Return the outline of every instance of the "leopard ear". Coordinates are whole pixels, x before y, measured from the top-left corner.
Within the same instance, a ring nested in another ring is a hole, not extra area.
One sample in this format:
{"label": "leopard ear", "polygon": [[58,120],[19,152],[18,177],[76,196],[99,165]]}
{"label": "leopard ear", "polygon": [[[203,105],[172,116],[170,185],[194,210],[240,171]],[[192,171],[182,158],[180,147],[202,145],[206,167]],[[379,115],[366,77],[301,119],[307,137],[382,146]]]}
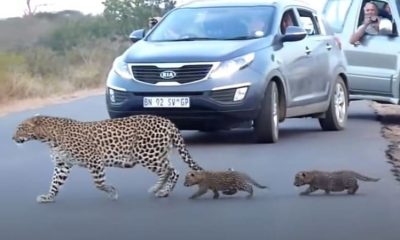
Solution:
{"label": "leopard ear", "polygon": [[33,118],[26,120],[25,123],[27,125],[31,127],[32,127],[36,126],[35,119]]}
{"label": "leopard ear", "polygon": [[39,114],[35,114],[35,116],[31,118],[27,121],[27,124],[33,127],[39,125],[41,120],[40,116]]}
{"label": "leopard ear", "polygon": [[306,172],[301,172],[301,176],[304,178],[306,178],[307,175]]}

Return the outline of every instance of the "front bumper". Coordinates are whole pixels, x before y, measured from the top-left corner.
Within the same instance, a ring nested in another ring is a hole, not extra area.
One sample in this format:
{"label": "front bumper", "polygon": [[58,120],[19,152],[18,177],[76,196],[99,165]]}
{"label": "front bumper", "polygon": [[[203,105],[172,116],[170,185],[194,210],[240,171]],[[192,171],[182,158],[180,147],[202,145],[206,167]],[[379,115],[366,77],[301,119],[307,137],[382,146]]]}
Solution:
{"label": "front bumper", "polygon": [[[115,118],[141,114],[152,114],[167,117],[176,123],[181,129],[228,128],[239,123],[255,119],[259,111],[261,99],[263,95],[258,94],[258,89],[254,89],[249,85],[246,94],[243,100],[239,101],[233,101],[237,87],[218,90],[202,91],[176,92],[131,92],[118,90],[108,87],[106,93],[106,100],[108,112],[111,118]],[[143,107],[143,97],[167,97],[169,96],[180,97],[190,97],[190,108],[147,108]]]}

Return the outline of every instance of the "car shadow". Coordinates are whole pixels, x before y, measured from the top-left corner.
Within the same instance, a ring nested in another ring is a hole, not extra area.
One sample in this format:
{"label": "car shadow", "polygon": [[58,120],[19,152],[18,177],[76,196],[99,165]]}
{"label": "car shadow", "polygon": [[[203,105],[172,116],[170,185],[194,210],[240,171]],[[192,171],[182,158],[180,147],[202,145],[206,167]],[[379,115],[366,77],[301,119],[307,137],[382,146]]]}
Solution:
{"label": "car shadow", "polygon": [[[261,144],[256,142],[256,137],[251,129],[237,129],[233,130],[227,131],[205,132],[191,131],[186,131],[183,133],[186,143],[194,145],[197,144],[254,144]],[[283,128],[279,130],[279,138],[278,142],[284,141],[289,139],[298,138],[303,138],[305,134],[314,134],[317,132],[323,133],[325,132],[318,128]]]}
{"label": "car shadow", "polygon": [[349,114],[348,117],[349,121],[351,119],[361,120],[374,121],[380,120],[378,118],[379,116],[375,114],[369,113],[351,113],[353,114]]}

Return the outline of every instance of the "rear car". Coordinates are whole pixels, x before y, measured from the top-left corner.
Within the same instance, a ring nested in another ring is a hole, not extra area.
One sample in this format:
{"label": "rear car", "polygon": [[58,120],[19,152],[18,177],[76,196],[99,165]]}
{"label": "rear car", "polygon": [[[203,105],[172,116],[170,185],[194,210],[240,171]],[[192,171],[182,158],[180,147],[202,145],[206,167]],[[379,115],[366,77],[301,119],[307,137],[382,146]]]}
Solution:
{"label": "rear car", "polygon": [[120,56],[116,58],[107,79],[106,99],[108,112],[111,118],[122,117],[139,114],[154,114],[170,118],[181,129],[210,131],[240,127],[248,127],[253,129],[258,142],[277,142],[279,135],[279,123],[290,117],[317,117],[323,130],[340,130],[345,128],[347,117],[347,106],[348,102],[346,65],[340,43],[314,9],[307,6],[302,2],[288,1],[242,0],[244,1],[200,1],[181,6],[171,11],[153,28],[146,35],[142,29],[132,33],[131,38],[135,43]]}
{"label": "rear car", "polygon": [[[347,72],[350,96],[350,100],[371,100],[384,103],[400,104],[400,37],[398,36],[399,30],[400,17],[399,13],[400,7],[400,1],[398,0],[336,0],[327,0],[323,12],[327,21],[337,35],[342,41],[342,46],[348,63]],[[374,2],[378,8],[378,13],[381,19],[380,24],[380,31],[378,35],[370,35],[366,34],[360,42],[354,45],[350,43],[350,37],[362,23],[364,19],[364,14],[363,7],[368,2]],[[388,14],[384,7],[388,3],[391,13]]]}

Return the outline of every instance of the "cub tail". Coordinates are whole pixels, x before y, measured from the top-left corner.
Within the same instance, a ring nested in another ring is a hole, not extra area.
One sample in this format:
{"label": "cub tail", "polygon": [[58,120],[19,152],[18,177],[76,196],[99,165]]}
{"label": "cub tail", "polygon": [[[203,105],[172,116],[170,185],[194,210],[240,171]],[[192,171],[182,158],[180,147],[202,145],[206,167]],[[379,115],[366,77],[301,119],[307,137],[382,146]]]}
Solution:
{"label": "cub tail", "polygon": [[269,188],[268,186],[262,185],[257,182],[252,178],[248,175],[244,173],[240,173],[244,178],[246,181],[257,187],[261,189]]}
{"label": "cub tail", "polygon": [[380,178],[374,178],[368,177],[356,172],[353,171],[351,172],[353,176],[359,180],[363,181],[376,182],[380,180]]}

